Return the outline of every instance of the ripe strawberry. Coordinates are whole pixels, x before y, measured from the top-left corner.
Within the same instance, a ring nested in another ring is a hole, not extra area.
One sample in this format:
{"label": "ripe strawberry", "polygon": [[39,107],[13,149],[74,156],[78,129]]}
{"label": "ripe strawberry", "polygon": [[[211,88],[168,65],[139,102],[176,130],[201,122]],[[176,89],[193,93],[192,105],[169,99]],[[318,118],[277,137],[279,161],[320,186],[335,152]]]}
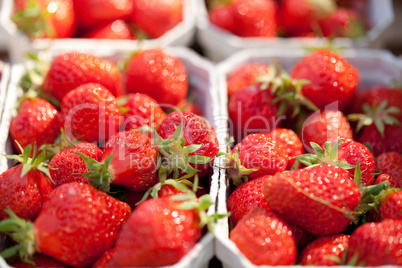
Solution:
{"label": "ripe strawberry", "polygon": [[[377,158],[377,169],[382,173],[384,173],[390,176],[389,178],[390,186],[394,188],[402,188],[402,178],[401,174],[402,168],[402,156],[400,153],[394,152],[385,152],[387,153],[380,154]],[[376,180],[379,181],[381,180],[380,177]]]}
{"label": "ripe strawberry", "polygon": [[271,178],[268,178],[264,188],[264,195],[271,210],[281,216],[290,223],[297,225],[313,235],[318,236],[323,236],[340,233],[348,226],[351,220],[351,216],[359,203],[361,195],[357,184],[351,180],[348,172],[340,167],[331,165],[320,165],[306,169],[300,169],[283,173],[278,173]]}
{"label": "ripe strawberry", "polygon": [[336,7],[334,0],[323,0],[319,1],[305,0],[283,0],[281,4],[281,13],[282,25],[285,29],[285,30],[293,35],[298,35],[304,32],[310,32],[314,29],[316,25],[316,21],[320,18],[325,17],[331,14],[335,11]]}
{"label": "ripe strawberry", "polygon": [[19,30],[24,32],[29,38],[68,38],[73,36],[76,21],[76,17],[72,0],[15,0],[13,20],[16,24]]}
{"label": "ripe strawberry", "polygon": [[274,96],[270,90],[261,90],[262,84],[259,83],[252,86],[247,87],[239,91],[232,96],[229,101],[229,116],[233,124],[233,128],[235,139],[239,141],[244,137],[251,132],[257,133],[269,131],[276,128],[278,123],[278,118],[277,114],[278,110],[278,104],[273,104]]}
{"label": "ripe strawberry", "polygon": [[304,123],[301,132],[301,139],[304,145],[308,151],[311,151],[310,143],[312,142],[316,143],[323,148],[325,142],[329,141],[334,143],[340,139],[353,139],[353,135],[352,130],[348,121],[341,111],[335,110],[326,110],[319,113],[317,112],[312,114]]}
{"label": "ripe strawberry", "polygon": [[251,180],[266,175],[272,175],[278,172],[281,172],[285,170],[288,162],[288,155],[286,150],[272,138],[262,133],[257,134],[250,134],[242,140],[241,144],[237,146],[237,151],[234,151],[233,155],[229,158],[234,167],[229,169],[228,172],[230,176],[233,180],[235,185],[241,185],[241,179],[245,176]]}
{"label": "ripe strawberry", "polygon": [[402,121],[402,89],[400,88],[391,88],[384,86],[377,86],[368,90],[367,95],[364,102],[371,106],[374,104],[378,106],[379,105],[385,101],[387,102],[387,107],[395,107],[399,109],[399,112],[394,113],[393,115],[397,119],[401,121]]}
{"label": "ripe strawberry", "polygon": [[77,182],[90,183],[90,181],[79,174],[86,173],[89,171],[81,157],[75,154],[75,152],[79,152],[84,154],[98,161],[101,161],[103,153],[103,151],[95,145],[90,143],[81,143],[73,148],[62,151],[58,153],[53,157],[49,163],[49,171],[52,178],[51,183],[52,187],[56,187],[62,184],[70,182]]}
{"label": "ripe strawberry", "polygon": [[402,265],[402,255],[400,254],[402,246],[401,242],[402,238],[402,220],[386,219],[379,223],[367,223],[360,226],[354,231],[350,237],[347,258],[347,263],[353,265],[377,266],[384,265]]}
{"label": "ripe strawberry", "polygon": [[239,220],[251,210],[255,207],[262,207],[268,211],[270,210],[266,201],[263,195],[263,186],[266,180],[267,176],[263,176],[256,179],[247,182],[241,185],[234,190],[230,195],[227,202],[228,209],[231,213],[230,218],[234,226],[236,226]]}
{"label": "ripe strawberry", "polygon": [[85,162],[90,172],[83,175],[85,177],[93,181],[92,185],[104,191],[109,192],[110,188],[110,184],[120,185],[134,192],[141,192],[145,191],[152,186],[155,182],[157,174],[157,160],[158,150],[156,145],[152,144],[150,140],[146,135],[134,130],[120,132],[116,135],[111,137],[105,145],[101,163],[81,153],[78,153]]}
{"label": "ripe strawberry", "polygon": [[112,258],[116,251],[115,248],[112,248],[112,249],[104,253],[102,257],[91,267],[95,268],[99,268],[110,267],[110,262]]}
{"label": "ripe strawberry", "polygon": [[391,176],[387,174],[380,174],[376,179],[375,183],[373,184],[379,184],[385,181],[390,181],[390,185],[392,188],[391,177]]}
{"label": "ripe strawberry", "polygon": [[137,39],[133,34],[131,31],[129,26],[125,21],[121,20],[115,20],[115,21],[105,24],[99,26],[93,29],[87,33],[83,35],[83,38],[100,39],[122,39],[133,40]]}
{"label": "ripe strawberry", "polygon": [[216,26],[233,33],[235,30],[236,24],[234,21],[232,14],[232,6],[229,4],[222,3],[220,4],[216,4],[215,5],[216,1],[208,1],[213,4],[208,4],[208,13],[210,22]]}
{"label": "ripe strawberry", "polygon": [[168,198],[147,199],[138,205],[120,232],[114,248],[115,252],[110,262],[113,267],[151,267],[172,265],[177,262],[193,248],[197,241],[201,236],[200,219],[195,209],[181,209],[178,202]]}
{"label": "ripe strawberry", "polygon": [[295,156],[301,155],[304,154],[303,144],[297,135],[294,131],[290,129],[276,128],[270,132],[264,133],[265,135],[270,137],[286,151],[288,155],[288,162],[287,167],[286,169],[290,170],[295,162],[296,161]]}
{"label": "ripe strawberry", "polygon": [[392,192],[388,194],[382,199],[381,204],[379,210],[381,217],[382,220],[387,219],[398,219],[402,220],[402,191],[390,191]]}
{"label": "ripe strawberry", "polygon": [[320,28],[322,32],[325,37],[345,37],[356,38],[364,36],[365,31],[363,23],[359,15],[359,13],[352,9],[342,8],[336,8],[335,12],[324,18],[318,21]]}
{"label": "ripe strawberry", "polygon": [[92,83],[84,84],[70,91],[63,99],[61,106],[61,121],[69,139],[79,139],[80,141],[95,142],[101,143],[117,132],[119,128],[120,118],[121,114],[116,100],[109,90],[100,84]]}
{"label": "ripe strawberry", "polygon": [[[172,171],[175,179],[181,173],[193,174],[197,173],[199,177],[205,176],[219,151],[219,146],[216,133],[214,129],[210,123],[201,117],[189,112],[173,112],[164,119],[157,130],[156,144],[158,145],[162,160],[166,166],[166,172],[168,176]],[[167,152],[163,140],[169,139],[169,149]]]}
{"label": "ripe strawberry", "polygon": [[369,91],[369,89],[364,89],[360,90],[356,90],[354,95],[351,100],[349,105],[345,110],[345,114],[359,113],[363,113],[362,106],[365,104],[363,103],[367,103]]}
{"label": "ripe strawberry", "polygon": [[[181,101],[185,99],[187,94],[188,88],[187,73],[185,68],[180,59],[167,53],[161,49],[148,49],[133,55],[133,56],[129,61],[125,73],[125,82],[126,90],[130,93],[144,93],[155,99],[159,104],[176,105]],[[165,108],[171,108],[169,105]]]}
{"label": "ripe strawberry", "polygon": [[44,80],[42,87],[45,93],[49,94],[61,102],[63,98],[68,92],[81,85],[87,83],[99,83],[108,89],[116,97],[123,95],[124,91],[121,82],[121,74],[116,65],[108,61],[92,55],[76,52],[75,51],[61,54],[54,58]]}
{"label": "ripe strawberry", "polygon": [[32,261],[36,264],[34,265],[30,264],[21,260],[17,261],[19,262],[12,263],[12,267],[19,268],[33,268],[37,267],[48,268],[56,268],[54,267],[61,268],[68,268],[68,266],[44,254],[37,253],[32,256]]}
{"label": "ripe strawberry", "polygon": [[180,0],[173,1],[161,0],[133,0],[134,7],[132,12],[130,16],[130,21],[148,34],[152,38],[157,38],[161,36],[174,27],[183,20],[184,2],[186,1]]}
{"label": "ripe strawberry", "polygon": [[133,0],[122,0],[118,1],[110,0],[74,0],[75,8],[79,25],[84,28],[105,23],[111,22],[115,20],[127,18],[133,11]]}
{"label": "ripe strawberry", "polygon": [[[42,162],[44,161],[45,155],[45,151],[36,157],[36,147],[33,152],[32,151],[32,146],[28,145],[25,149],[22,156],[11,156],[9,157],[23,163],[5,171],[0,174],[0,219],[9,218],[5,211],[8,207],[17,215],[25,219],[34,219],[41,209],[44,202],[52,190],[52,187],[46,179],[43,173],[49,174]],[[29,157],[32,154],[31,160]]]}
{"label": "ripe strawberry", "polygon": [[200,106],[193,102],[187,100],[183,100],[177,104],[177,108],[181,110],[182,111],[193,113],[199,116],[204,116],[204,113]]}
{"label": "ripe strawberry", "polygon": [[1,226],[0,231],[9,234],[21,247],[21,259],[25,261],[29,260],[30,256],[36,252],[40,252],[50,256],[70,266],[77,267],[85,267],[91,265],[102,256],[103,253],[111,248],[115,241],[120,227],[130,214],[131,210],[127,204],[93,188],[93,187],[87,184],[77,183],[73,182],[64,184],[54,189],[49,195],[49,200],[45,202],[38,216],[34,222],[26,222],[15,216],[10,210],[11,222],[7,226]]}
{"label": "ripe strawberry", "polygon": [[133,94],[128,94],[127,96],[121,97],[117,100],[119,104],[124,117],[123,129],[128,130],[133,129],[137,129],[145,125],[146,125],[153,129],[160,125],[162,121],[166,118],[166,115],[155,99],[145,94],[137,93]]}
{"label": "ripe strawberry", "polygon": [[16,150],[21,152],[19,146],[14,142],[18,142],[23,149],[30,144],[34,144],[38,147],[44,144],[53,144],[60,133],[59,121],[58,117],[59,113],[55,107],[45,100],[38,98],[25,98],[22,102],[17,115],[12,121],[10,127],[10,133]]}
{"label": "ripe strawberry", "polygon": [[[308,244],[306,248],[299,254],[297,262],[301,265],[329,266],[337,265],[341,264],[343,254],[347,251],[349,239],[349,235],[341,234],[335,234],[335,235],[324,237],[319,238]],[[339,262],[335,262],[334,258],[339,258]]]}
{"label": "ripe strawberry", "polygon": [[356,140],[362,143],[369,143],[375,156],[379,155],[386,152],[393,151],[400,153],[402,153],[402,143],[399,138],[402,134],[402,127],[395,125],[385,125],[383,135],[380,133],[375,125],[371,125],[363,128],[361,133]]}
{"label": "ripe strawberry", "polygon": [[310,81],[302,87],[302,94],[316,105],[320,109],[324,109],[327,105],[334,104],[338,105],[338,109],[342,110],[346,108],[353,96],[359,83],[359,71],[351,65],[345,58],[333,52],[325,50],[318,50],[313,52],[302,59],[294,66],[291,72],[291,77],[295,79],[305,79]]}
{"label": "ripe strawberry", "polygon": [[295,263],[296,259],[297,250],[292,232],[286,222],[273,213],[262,208],[254,208],[242,218],[236,226],[230,233],[230,238],[236,245],[241,252],[255,265],[290,265]]}
{"label": "ripe strawberry", "polygon": [[269,71],[269,66],[264,64],[256,63],[246,63],[241,65],[234,70],[227,76],[227,80],[228,96],[230,98],[237,92],[247,87],[252,85],[256,82],[256,78],[262,75],[267,75]]}

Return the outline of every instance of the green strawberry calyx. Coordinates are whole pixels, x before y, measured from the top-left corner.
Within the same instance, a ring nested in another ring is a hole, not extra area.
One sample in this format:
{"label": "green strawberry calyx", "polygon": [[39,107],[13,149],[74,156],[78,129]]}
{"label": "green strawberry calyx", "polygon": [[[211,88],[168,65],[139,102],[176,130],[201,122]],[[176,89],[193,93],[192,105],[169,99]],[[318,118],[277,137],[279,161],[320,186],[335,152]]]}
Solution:
{"label": "green strawberry calyx", "polygon": [[15,245],[8,248],[1,252],[0,251],[0,256],[6,259],[14,256],[18,254],[21,260],[25,262],[35,266],[35,263],[31,259],[34,253],[38,251],[36,246],[33,228],[33,223],[20,218],[8,207],[5,211],[10,217],[10,218],[0,221],[0,232],[4,233],[12,238],[16,243]]}
{"label": "green strawberry calyx", "polygon": [[357,121],[356,132],[358,132],[365,126],[369,126],[374,124],[376,128],[380,133],[382,138],[384,138],[385,125],[400,125],[401,123],[394,115],[400,115],[401,112],[399,108],[393,106],[389,107],[387,101],[383,101],[378,106],[375,102],[370,107],[366,102],[362,107],[364,114],[349,114],[346,118],[350,121]]}
{"label": "green strawberry calyx", "polygon": [[[24,149],[22,147],[16,140],[15,142],[22,153],[21,155],[6,155],[7,158],[15,160],[14,162],[21,163],[23,166],[21,174],[21,177],[25,176],[30,170],[37,170],[43,173],[47,179],[48,179],[52,182],[51,176],[48,167],[47,163],[45,162],[46,158],[46,151],[42,151],[42,152],[38,154],[37,148],[35,143],[34,145],[30,144]],[[33,146],[33,151],[31,150]],[[32,153],[32,157],[30,157],[31,155]]]}
{"label": "green strawberry calyx", "polygon": [[108,193],[110,192],[110,185],[112,181],[111,171],[110,171],[109,167],[113,158],[113,154],[106,158],[103,163],[99,162],[92,158],[79,152],[75,152],[75,154],[79,155],[83,160],[89,172],[87,173],[79,174],[91,181],[91,185],[95,188],[101,191]]}
{"label": "green strawberry calyx", "polygon": [[258,171],[258,169],[251,169],[247,168],[241,164],[241,160],[239,158],[239,151],[236,151],[232,154],[225,153],[221,152],[217,154],[218,157],[223,156],[225,156],[224,163],[226,164],[223,166],[218,166],[217,164],[217,167],[222,169],[226,169],[229,177],[233,182],[234,186],[239,186],[244,183],[248,181],[248,179],[247,175],[253,172]]}
{"label": "green strawberry calyx", "polygon": [[155,144],[158,148],[158,177],[164,180],[171,174],[173,174],[173,179],[178,179],[180,175],[180,170],[186,174],[183,178],[189,178],[194,176],[199,170],[195,169],[191,164],[208,164],[212,159],[206,156],[193,154],[202,147],[202,144],[192,144],[185,147],[185,139],[182,137],[183,125],[182,119],[171,139],[164,139],[154,130],[154,140]]}

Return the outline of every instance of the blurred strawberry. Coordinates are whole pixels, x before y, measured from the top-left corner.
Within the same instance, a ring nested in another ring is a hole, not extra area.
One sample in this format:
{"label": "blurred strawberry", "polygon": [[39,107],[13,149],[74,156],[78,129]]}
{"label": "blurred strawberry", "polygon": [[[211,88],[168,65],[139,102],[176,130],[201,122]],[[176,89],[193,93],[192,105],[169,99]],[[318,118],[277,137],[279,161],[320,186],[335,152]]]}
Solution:
{"label": "blurred strawberry", "polygon": [[105,24],[98,26],[90,31],[83,35],[83,38],[100,39],[122,39],[133,40],[137,39],[133,34],[130,28],[127,23],[123,20],[115,20],[115,21]]}
{"label": "blurred strawberry", "polygon": [[324,37],[344,37],[355,38],[362,37],[365,33],[364,25],[359,15],[355,10],[351,9],[342,8],[338,8],[334,13],[318,21]]}
{"label": "blurred strawberry", "polygon": [[394,188],[402,188],[402,154],[395,152],[386,152],[378,155],[377,160],[377,169],[382,173],[388,175],[388,177],[384,176],[380,178],[379,176],[377,179],[377,184],[383,181],[387,180],[390,182],[390,186]]}

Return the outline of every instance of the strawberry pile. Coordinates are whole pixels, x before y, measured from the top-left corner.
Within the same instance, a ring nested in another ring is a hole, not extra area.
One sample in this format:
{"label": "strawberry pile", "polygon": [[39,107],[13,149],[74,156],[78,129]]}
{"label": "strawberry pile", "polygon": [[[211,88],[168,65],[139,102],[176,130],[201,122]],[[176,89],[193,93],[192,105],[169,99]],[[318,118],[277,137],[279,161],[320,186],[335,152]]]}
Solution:
{"label": "strawberry pile", "polygon": [[[0,232],[11,237],[5,241],[2,233],[0,242],[1,254],[10,264],[18,266],[23,262],[38,266],[99,267],[155,267],[175,264],[193,248],[205,231],[204,226],[212,227],[213,220],[220,216],[208,216],[206,211],[213,202],[208,194],[209,171],[219,150],[217,136],[213,127],[206,119],[192,112],[179,109],[193,109],[194,104],[187,105],[188,75],[182,60],[160,49],[156,48],[136,52],[127,61],[122,73],[113,62],[92,55],[73,51],[57,55],[48,67],[29,70],[20,85],[30,88],[21,100],[19,109],[10,126],[10,134],[19,155],[7,156],[19,163],[0,174]],[[41,71],[44,75],[42,83],[36,84],[31,78],[34,71],[37,76]]]}
{"label": "strawberry pile", "polygon": [[339,0],[257,0],[205,0],[208,10],[209,20],[215,25],[240,37],[346,37],[355,38],[363,36],[368,28],[365,15],[367,13],[368,1],[364,0],[343,1]]}
{"label": "strawberry pile", "polygon": [[311,52],[295,64],[288,74],[273,60],[270,65],[248,62],[240,65],[227,75],[228,105],[232,134],[237,143],[229,154],[225,155],[224,167],[230,180],[231,193],[227,201],[231,224],[230,238],[247,259],[257,265],[290,265],[294,264],[327,266],[338,265],[402,265],[402,180],[401,173],[402,161],[401,134],[402,89],[397,87],[377,86],[356,91],[360,82],[359,71],[339,54],[328,50],[319,49]]}
{"label": "strawberry pile", "polygon": [[158,38],[174,27],[183,20],[184,0],[167,1],[163,0],[101,0],[16,0],[14,7],[13,20],[16,24],[19,30],[23,32],[30,38],[84,38],[107,39],[125,39],[129,40]]}

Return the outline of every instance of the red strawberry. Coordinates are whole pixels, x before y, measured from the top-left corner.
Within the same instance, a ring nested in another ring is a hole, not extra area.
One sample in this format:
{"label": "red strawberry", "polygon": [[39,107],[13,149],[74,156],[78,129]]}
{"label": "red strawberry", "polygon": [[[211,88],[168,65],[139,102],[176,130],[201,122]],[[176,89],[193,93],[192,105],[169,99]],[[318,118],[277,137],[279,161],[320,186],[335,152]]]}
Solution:
{"label": "red strawberry", "polygon": [[350,180],[350,176],[347,171],[337,166],[329,165],[320,165],[306,169],[302,169],[291,171],[284,173],[278,173],[271,178],[268,178],[264,188],[264,195],[271,210],[281,216],[286,220],[302,228],[313,235],[318,236],[322,236],[340,233],[349,225],[352,215],[360,200],[361,195],[358,187],[356,183]]}
{"label": "red strawberry", "polygon": [[93,29],[89,32],[84,35],[83,38],[100,39],[122,39],[133,40],[137,39],[133,34],[129,26],[125,21],[121,20],[115,20],[115,21],[105,24],[99,26]]}
{"label": "red strawberry", "polygon": [[122,97],[117,100],[119,104],[123,114],[124,118],[123,129],[127,130],[140,128],[142,126],[146,125],[153,129],[160,125],[162,121],[167,117],[165,113],[156,101],[156,100],[145,94],[137,93],[135,94],[129,94],[126,96]]}
{"label": "red strawberry", "polygon": [[331,104],[337,105],[339,110],[342,110],[346,108],[352,98],[359,83],[359,71],[351,65],[346,59],[336,53],[325,50],[317,50],[300,60],[293,68],[291,72],[291,77],[295,79],[305,79],[310,81],[302,87],[302,94],[316,105],[320,110]]}
{"label": "red strawberry", "polygon": [[234,70],[227,76],[227,80],[228,96],[229,98],[242,89],[252,85],[256,82],[256,78],[262,75],[267,75],[269,71],[269,66],[264,64],[256,63],[246,63],[241,65]]}
{"label": "red strawberry", "polygon": [[288,155],[286,149],[282,147],[272,138],[262,133],[257,134],[251,134],[244,138],[239,146],[237,146],[238,151],[235,151],[232,157],[228,158],[233,160],[231,164],[234,164],[234,168],[230,168],[228,172],[230,176],[234,181],[235,186],[241,184],[241,180],[245,175],[249,179],[254,179],[266,175],[272,175],[278,172],[281,172],[285,170],[288,162]]}
{"label": "red strawberry", "polygon": [[228,209],[231,213],[230,218],[232,220],[233,226],[236,226],[239,220],[251,210],[255,207],[261,207],[269,211],[268,205],[263,195],[263,186],[268,176],[263,176],[245,183],[236,188],[230,195],[227,202]]}
{"label": "red strawberry", "polygon": [[326,110],[321,112],[322,113],[317,112],[313,114],[304,122],[301,132],[301,139],[305,147],[310,151],[311,151],[310,143],[312,142],[316,143],[323,148],[325,142],[329,141],[334,143],[340,139],[353,139],[353,135],[352,130],[348,121],[341,111],[335,110]]}
{"label": "red strawberry", "polygon": [[62,101],[63,97],[70,91],[79,86],[86,83],[99,83],[108,89],[113,95],[117,97],[124,94],[123,88],[121,82],[121,74],[116,65],[106,60],[88,54],[76,52],[68,52],[59,55],[54,58],[44,80],[42,87],[45,93],[49,94],[56,98],[57,100]]}
{"label": "red strawberry", "polygon": [[204,113],[200,106],[193,102],[187,100],[183,100],[177,104],[177,108],[181,110],[181,111],[190,112],[195,114],[199,116],[203,116],[204,114]]}
{"label": "red strawberry", "polygon": [[381,205],[380,206],[379,211],[381,215],[381,219],[398,219],[402,220],[402,191],[398,191],[396,192],[392,192],[386,195],[384,199],[381,201]]}
{"label": "red strawberry", "polygon": [[[210,165],[213,161],[219,150],[219,146],[216,133],[214,129],[210,123],[201,117],[189,112],[173,112],[166,117],[157,129],[157,133],[160,137],[156,139],[163,161],[166,165],[167,175],[171,173],[178,175],[180,169],[182,173],[194,174],[196,171],[199,177],[203,177],[210,170]],[[169,139],[169,152],[167,152],[162,144],[162,140]],[[179,142],[181,136],[183,139]]]}
{"label": "red strawberry", "polygon": [[88,183],[92,182],[88,180],[79,174],[86,173],[89,171],[81,157],[75,154],[75,152],[79,152],[84,154],[98,161],[102,160],[103,151],[95,145],[90,143],[81,143],[73,148],[62,151],[58,153],[53,157],[49,163],[49,171],[52,178],[51,186],[55,187],[65,183],[72,182],[79,182]]}
{"label": "red strawberry", "polygon": [[22,102],[17,115],[12,121],[10,127],[10,133],[16,150],[21,152],[19,146],[14,142],[18,142],[23,149],[30,144],[34,144],[38,147],[44,144],[53,144],[60,133],[58,114],[59,114],[55,107],[45,100],[38,98],[30,99],[32,98],[25,98]]}
{"label": "red strawberry", "polygon": [[346,108],[345,113],[346,114],[357,113],[361,113],[363,112],[362,107],[364,103],[368,103],[367,102],[369,91],[368,89],[361,89],[357,90],[356,90],[354,95],[351,100],[349,106]]}
{"label": "red strawberry", "polygon": [[334,0],[323,0],[319,1],[305,0],[283,0],[281,6],[281,17],[283,26],[286,31],[294,34],[298,34],[304,32],[310,32],[315,29],[316,21],[320,18],[325,17],[329,15],[335,11],[336,7]]}
{"label": "red strawberry", "polygon": [[296,161],[295,156],[302,155],[304,152],[303,145],[301,141],[297,135],[294,131],[290,129],[276,128],[270,132],[264,133],[265,135],[270,137],[286,151],[288,155],[288,160],[287,169],[290,170],[295,162]]}
{"label": "red strawberry", "polygon": [[[232,6],[228,4],[223,3],[221,4],[217,4],[219,5],[212,4],[208,6],[208,13],[210,22],[215,25],[223,29],[233,33],[235,30],[236,24],[234,21],[232,14]],[[214,3],[217,1],[211,1],[210,2]]]}
{"label": "red strawberry", "polygon": [[181,0],[172,1],[166,0],[133,0],[134,6],[133,11],[130,16],[130,21],[141,29],[145,31],[151,38],[157,38],[161,36],[181,22],[183,18],[184,4],[185,1]]}
{"label": "red strawberry", "polygon": [[[151,49],[149,50],[145,50],[133,55],[133,57],[128,62],[125,74],[125,82],[126,90],[130,93],[144,93],[155,99],[159,104],[176,105],[181,101],[185,99],[187,94],[188,88],[187,73],[185,68],[180,59],[167,53],[161,49]],[[171,108],[169,105],[165,108]]]}
{"label": "red strawberry", "polygon": [[[301,265],[329,266],[337,265],[341,264],[343,254],[347,251],[349,239],[349,235],[341,234],[335,234],[335,235],[324,237],[319,238],[308,244],[298,256],[298,263]],[[339,258],[339,262],[335,262],[334,258]]]}
{"label": "red strawberry", "polygon": [[[11,216],[12,221],[9,228],[2,228],[0,231],[4,232],[10,235],[15,241],[21,245],[21,255],[22,260],[28,260],[30,256],[37,251],[50,256],[70,266],[77,267],[85,267],[91,265],[102,256],[103,253],[111,248],[115,241],[120,227],[130,214],[131,210],[127,204],[93,188],[93,187],[87,184],[77,183],[73,182],[64,184],[56,188],[49,195],[49,200],[45,202],[38,216],[34,222],[25,222],[15,216]],[[16,232],[16,226],[20,226]]]}
{"label": "red strawberry", "polygon": [[68,268],[68,266],[44,254],[37,253],[32,257],[32,261],[36,264],[34,265],[30,264],[21,260],[17,261],[19,262],[12,263],[12,267],[19,268],[33,268],[37,267],[46,268]]}
{"label": "red strawberry", "polygon": [[388,107],[395,107],[399,109],[399,112],[393,114],[398,120],[402,121],[402,89],[400,88],[389,88],[385,86],[377,86],[368,90],[367,95],[364,102],[371,106],[374,104],[378,106],[379,105],[385,101],[387,102]]}
{"label": "red strawberry", "polygon": [[92,26],[114,21],[114,20],[127,18],[133,11],[133,0],[122,0],[118,1],[112,0],[74,0],[75,8],[80,26],[86,28]]}
{"label": "red strawberry", "polygon": [[375,156],[379,155],[386,152],[393,151],[400,153],[402,153],[402,143],[400,139],[402,132],[402,127],[395,125],[385,125],[383,135],[380,133],[375,125],[371,125],[363,128],[361,133],[357,139],[360,143],[369,143]]}
{"label": "red strawberry", "polygon": [[120,132],[116,135],[111,137],[105,145],[101,163],[83,154],[78,153],[85,162],[90,172],[82,176],[93,181],[92,184],[96,187],[104,191],[108,192],[110,188],[110,184],[120,185],[132,191],[139,192],[145,191],[152,186],[155,182],[157,174],[157,159],[158,151],[157,146],[153,145],[147,136],[137,131],[132,130]]}
{"label": "red strawberry", "polygon": [[[5,171],[0,174],[0,219],[9,218],[5,211],[8,207],[16,214],[20,217],[26,219],[34,219],[41,209],[44,202],[52,190],[52,187],[46,179],[43,173],[49,174],[42,162],[45,157],[45,153],[43,152],[36,158],[36,152],[31,152],[33,146],[29,145],[25,148],[22,156],[15,156],[9,157],[23,163]],[[28,158],[31,153],[33,158],[31,159]]]}
{"label": "red strawberry", "polygon": [[200,219],[195,210],[191,209],[188,210],[180,209],[179,203],[168,198],[157,198],[155,199],[149,199],[141,203],[134,211],[120,232],[114,248],[115,252],[111,261],[111,265],[115,267],[151,267],[171,265],[177,262],[193,248],[197,241],[201,236]]}
{"label": "red strawberry", "polygon": [[402,256],[400,253],[402,249],[402,220],[386,219],[379,223],[367,223],[360,226],[352,233],[349,242],[349,247],[347,257],[347,263],[354,265],[376,266],[385,265],[393,265],[402,266]]}
{"label": "red strawberry", "polygon": [[290,265],[295,263],[297,251],[293,235],[287,223],[279,217],[263,208],[254,208],[242,218],[236,226],[230,233],[230,238],[236,245],[241,252],[255,265]]}
{"label": "red strawberry", "polygon": [[76,19],[73,2],[72,0],[15,0],[13,20],[17,25],[18,29],[22,31],[31,38],[67,38],[72,37],[76,23]]}
{"label": "red strawberry", "polygon": [[273,103],[274,97],[270,90],[261,90],[262,84],[260,83],[240,90],[230,98],[228,107],[229,111],[229,116],[233,125],[233,134],[237,140],[240,140],[251,132],[264,132],[269,131],[277,127],[278,122],[278,118],[277,114],[278,110],[278,105]]}
{"label": "red strawberry", "polygon": [[[380,154],[377,158],[377,169],[382,173],[384,173],[390,176],[388,180],[390,181],[390,186],[394,188],[402,188],[402,172],[401,174],[402,168],[402,156],[400,153],[394,152],[385,152],[387,153]],[[380,181],[384,180],[379,177],[376,181]]]}
{"label": "red strawberry", "polygon": [[322,32],[325,37],[346,37],[355,38],[362,37],[365,33],[363,22],[360,17],[358,13],[354,10],[345,8],[337,8],[335,12],[328,16],[318,21],[320,28]]}
{"label": "red strawberry", "polygon": [[[376,179],[375,183],[373,184],[379,184],[385,181],[391,181],[391,176],[387,174],[380,174]],[[390,184],[391,186],[393,185],[391,184]]]}
{"label": "red strawberry", "polygon": [[93,142],[102,142],[106,140],[117,132],[119,128],[120,118],[121,114],[116,100],[109,90],[99,84],[93,83],[84,84],[70,91],[63,99],[61,106],[61,120],[67,135],[71,139],[78,139],[82,141]]}
{"label": "red strawberry", "polygon": [[91,267],[95,268],[99,268],[110,267],[110,262],[112,258],[116,251],[113,247],[112,249],[104,253],[104,255]]}

